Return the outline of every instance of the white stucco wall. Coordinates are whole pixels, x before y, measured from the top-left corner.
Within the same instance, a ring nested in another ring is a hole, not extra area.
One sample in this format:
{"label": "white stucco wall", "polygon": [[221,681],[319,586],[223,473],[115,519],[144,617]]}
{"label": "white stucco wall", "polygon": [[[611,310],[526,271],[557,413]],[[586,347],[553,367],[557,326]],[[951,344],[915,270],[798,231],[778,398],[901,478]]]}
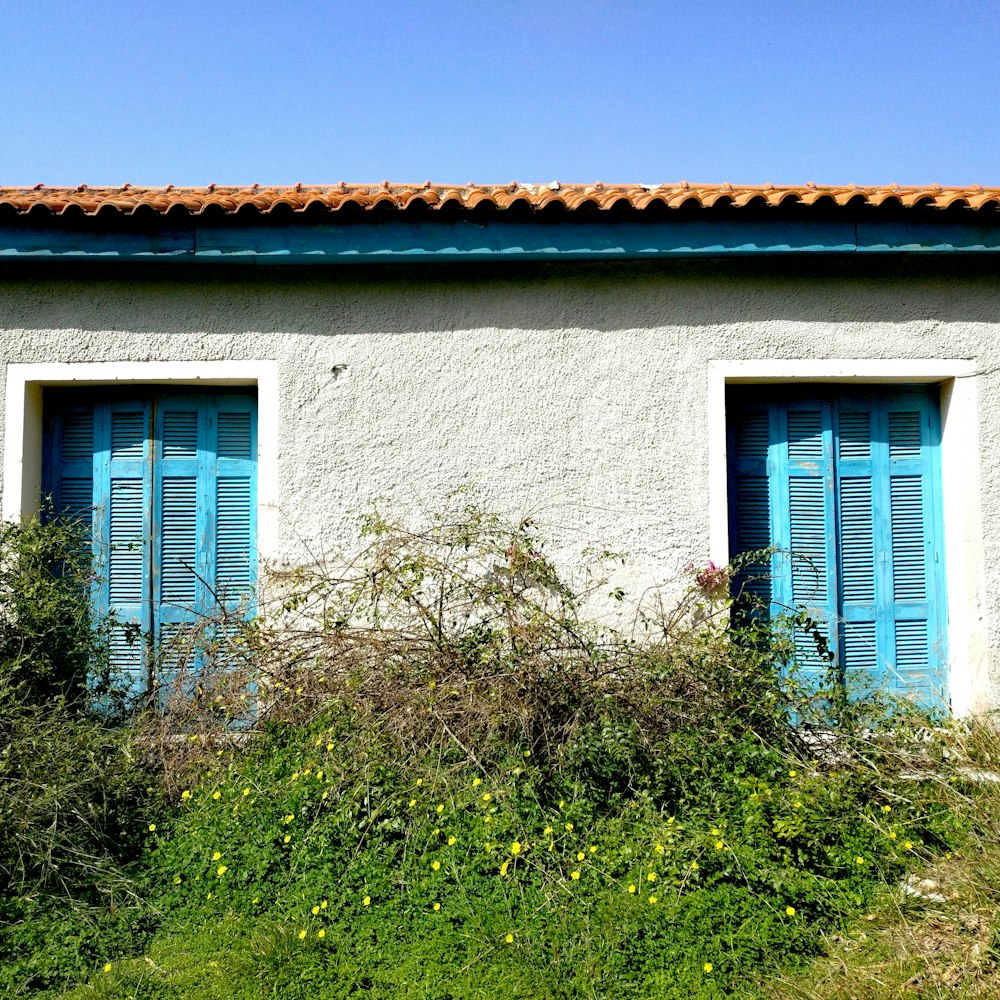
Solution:
{"label": "white stucco wall", "polygon": [[[310,279],[270,270],[251,278],[218,269],[193,279],[84,276],[77,279],[0,275],[0,348],[7,365],[98,362],[274,362],[278,425],[269,429],[274,445],[275,557],[295,562],[317,545],[353,539],[358,515],[374,498],[391,497],[400,508],[439,509],[445,494],[463,484],[475,485],[484,504],[516,516],[531,511],[568,556],[591,540],[624,550],[633,558],[629,586],[674,577],[688,561],[703,562],[719,545],[711,538],[710,407],[712,362],[819,359],[969,361],[975,404],[960,431],[980,469],[968,469],[973,513],[958,525],[967,554],[979,553],[979,569],[961,564],[970,630],[981,636],[965,655],[977,659],[969,707],[983,707],[996,697],[996,674],[985,676],[988,653],[1000,649],[997,608],[1000,591],[1000,463],[996,462],[1000,407],[1000,282],[991,278],[824,276],[819,264],[811,274],[741,276],[735,271],[622,268],[504,272],[418,271],[350,272]],[[5,455],[4,510],[14,510],[11,458]],[[22,404],[3,398],[0,413]]]}

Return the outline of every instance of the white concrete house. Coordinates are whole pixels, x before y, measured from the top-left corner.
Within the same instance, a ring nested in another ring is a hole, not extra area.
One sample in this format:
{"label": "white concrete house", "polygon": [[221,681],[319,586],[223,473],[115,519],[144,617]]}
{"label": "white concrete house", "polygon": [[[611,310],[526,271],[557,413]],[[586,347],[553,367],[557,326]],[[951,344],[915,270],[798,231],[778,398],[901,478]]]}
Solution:
{"label": "white concrete house", "polygon": [[[156,635],[181,627],[213,593],[237,594],[253,582],[259,559],[296,561],[316,539],[349,538],[358,512],[377,496],[431,508],[456,486],[473,484],[487,504],[512,513],[534,510],[569,550],[592,538],[629,552],[644,577],[663,580],[685,565],[770,545],[780,550],[764,594],[778,606],[805,604],[825,617],[842,669],[870,671],[903,693],[964,715],[1000,702],[1000,461],[1000,190],[966,189],[578,186],[380,187],[149,189],[0,189],[0,326],[4,517],[35,511],[44,492],[64,510],[85,512],[111,554],[100,603]],[[119,655],[142,676],[141,652],[123,646]]]}

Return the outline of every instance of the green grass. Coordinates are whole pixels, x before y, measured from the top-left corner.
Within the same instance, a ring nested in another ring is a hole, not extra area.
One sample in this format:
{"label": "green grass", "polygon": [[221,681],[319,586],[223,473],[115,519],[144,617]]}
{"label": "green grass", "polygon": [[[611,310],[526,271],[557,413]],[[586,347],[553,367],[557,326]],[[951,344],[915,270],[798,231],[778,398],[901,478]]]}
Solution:
{"label": "green grass", "polygon": [[[957,816],[952,803],[968,796],[952,783],[902,781],[885,771],[868,775],[780,755],[751,744],[717,748],[690,778],[681,807],[669,813],[641,796],[604,802],[542,772],[520,753],[495,773],[485,774],[459,753],[393,762],[373,729],[351,712],[335,712],[307,726],[281,726],[238,754],[205,758],[199,781],[179,794],[167,810],[148,817],[145,851],[134,871],[142,900],[128,911],[149,928],[144,938],[121,939],[74,974],[87,982],[60,996],[251,1000],[256,997],[553,998],[695,998],[775,996],[839,996],[827,954],[850,948],[856,917],[876,913],[878,928],[895,923],[888,891],[909,869],[927,864],[936,850],[961,843],[972,813]],[[878,965],[873,932],[857,957]],[[857,981],[845,979],[845,999]]]}

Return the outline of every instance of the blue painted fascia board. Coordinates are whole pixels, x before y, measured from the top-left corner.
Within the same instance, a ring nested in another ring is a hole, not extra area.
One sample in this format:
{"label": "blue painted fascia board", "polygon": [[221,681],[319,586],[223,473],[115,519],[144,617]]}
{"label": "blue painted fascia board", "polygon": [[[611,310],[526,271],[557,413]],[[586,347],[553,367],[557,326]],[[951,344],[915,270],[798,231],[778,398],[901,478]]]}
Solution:
{"label": "blue painted fascia board", "polygon": [[0,260],[93,260],[270,264],[297,264],[513,260],[629,260],[794,254],[989,253],[1000,251],[1000,226],[923,222],[848,222],[692,220],[580,222],[436,221],[378,221],[333,225],[295,223],[285,226],[214,226],[193,221],[189,226],[142,231],[12,227],[0,228]]}

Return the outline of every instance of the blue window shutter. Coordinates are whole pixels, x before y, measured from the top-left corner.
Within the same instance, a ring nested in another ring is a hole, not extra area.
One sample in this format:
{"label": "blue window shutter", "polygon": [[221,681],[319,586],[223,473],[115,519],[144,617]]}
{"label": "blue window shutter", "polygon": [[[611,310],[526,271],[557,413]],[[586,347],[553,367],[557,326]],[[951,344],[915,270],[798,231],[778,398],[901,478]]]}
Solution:
{"label": "blue window shutter", "polygon": [[250,396],[215,394],[166,397],[157,404],[157,558],[153,569],[157,642],[160,652],[160,683],[171,683],[179,669],[197,667],[203,660],[206,640],[217,640],[224,650],[226,637],[203,633],[212,618],[240,610],[248,613],[256,576],[256,404]]}
{"label": "blue window shutter", "polygon": [[[756,552],[772,546],[771,503],[771,483],[769,479],[769,450],[772,437],[771,426],[774,418],[765,405],[742,407],[729,422],[728,451],[730,458],[730,534],[733,553]],[[754,613],[772,614],[772,564],[770,560],[745,565],[734,582],[743,609]]]}
{"label": "blue window shutter", "polygon": [[835,516],[833,489],[833,436],[831,407],[819,399],[799,399],[777,405],[778,437],[772,444],[775,501],[773,531],[777,547],[775,591],[784,609],[804,609],[815,624],[815,632],[799,631],[795,637],[799,669],[816,684],[822,683],[830,666],[829,653],[836,648],[837,606],[837,566],[834,534]]}
{"label": "blue window shutter", "polygon": [[882,449],[885,470],[882,500],[885,511],[879,545],[885,569],[881,617],[885,629],[882,642],[889,689],[929,707],[947,707],[946,666],[947,662],[945,586],[939,482],[939,413],[925,391],[892,394],[884,403],[884,435]]}
{"label": "blue window shutter", "polygon": [[852,692],[861,693],[884,682],[879,660],[883,642],[879,576],[881,572],[876,543],[882,516],[880,485],[884,471],[880,463],[881,420],[879,407],[869,396],[852,396],[839,400],[836,408],[838,518],[837,537],[840,555],[840,634],[838,646],[839,664]]}
{"label": "blue window shutter", "polygon": [[[93,605],[100,616],[113,611],[117,624],[111,638],[112,665],[127,676],[132,694],[140,694],[150,685],[149,641],[158,648],[157,662],[167,682],[180,666],[197,666],[199,653],[184,639],[220,609],[249,613],[256,576],[256,400],[245,393],[151,395],[136,400],[80,401],[80,392],[63,404],[57,394],[47,406],[45,480],[57,513],[89,519],[98,575]],[[130,642],[138,630],[143,638]]]}
{"label": "blue window shutter", "polygon": [[[786,388],[731,392],[729,426],[732,553],[759,547],[763,536],[760,428],[768,426],[767,488],[768,542],[780,551],[772,561],[771,610],[805,609],[820,625],[838,667],[857,694],[877,685],[929,707],[946,708],[946,630],[939,461],[940,419],[933,391],[920,387],[897,390],[832,390],[811,395]],[[825,666],[807,635],[797,637],[800,665],[810,672]]]}
{"label": "blue window shutter", "polygon": [[111,636],[112,667],[121,674],[130,693],[137,696],[144,689],[147,678],[146,647],[142,637],[150,633],[150,572],[151,560],[150,405],[147,400],[94,405],[94,418],[99,427],[94,462],[95,531],[94,538],[100,584],[98,611],[113,615],[114,624]]}
{"label": "blue window shutter", "polygon": [[154,639],[157,652],[157,684],[173,684],[178,671],[197,667],[196,644],[192,639],[203,617],[210,609],[206,596],[210,579],[205,572],[203,553],[207,509],[202,494],[207,447],[207,409],[203,395],[162,397],[156,403],[154,438],[155,547],[152,570]]}

